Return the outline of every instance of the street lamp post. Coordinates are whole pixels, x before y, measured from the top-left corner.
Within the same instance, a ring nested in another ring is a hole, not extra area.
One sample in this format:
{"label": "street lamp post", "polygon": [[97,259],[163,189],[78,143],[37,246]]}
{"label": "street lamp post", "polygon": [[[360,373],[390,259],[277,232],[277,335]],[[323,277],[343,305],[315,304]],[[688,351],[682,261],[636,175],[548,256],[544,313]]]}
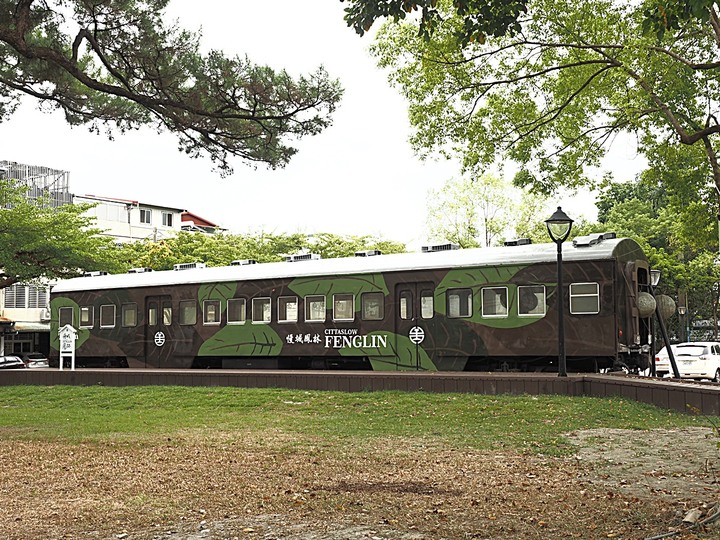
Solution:
{"label": "street lamp post", "polygon": [[556,212],[550,218],[545,221],[551,240],[557,244],[557,299],[558,321],[558,376],[563,377],[567,377],[567,371],[565,349],[564,320],[564,299],[562,265],[562,244],[568,237],[572,228],[573,220],[566,215],[558,205]]}
{"label": "street lamp post", "polygon": [[686,336],[686,327],[685,318],[687,310],[686,306],[678,306],[679,321],[680,331],[680,342],[684,342],[688,340]]}

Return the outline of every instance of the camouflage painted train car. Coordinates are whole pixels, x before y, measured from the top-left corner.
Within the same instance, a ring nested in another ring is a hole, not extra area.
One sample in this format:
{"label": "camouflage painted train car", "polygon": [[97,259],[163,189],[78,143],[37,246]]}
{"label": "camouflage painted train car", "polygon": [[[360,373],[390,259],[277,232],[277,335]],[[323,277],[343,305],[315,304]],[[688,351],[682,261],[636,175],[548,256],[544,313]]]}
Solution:
{"label": "camouflage painted train car", "polygon": [[[421,253],[363,256],[323,260],[309,255],[305,261],[252,264],[238,261],[231,266],[206,268],[179,264],[174,271],[135,271],[122,275],[101,275],[75,278],[58,283],[51,292],[52,346],[51,360],[58,364],[58,329],[70,325],[78,331],[75,356],[77,365],[167,368],[223,368],[425,370],[511,370],[532,371],[557,369],[558,336],[556,244],[505,245],[504,247],[460,250],[425,247]],[[566,350],[568,371],[592,371],[620,366],[642,369],[648,365],[649,301],[655,307],[649,292],[649,263],[637,243],[608,234],[580,238],[565,245],[563,257]]]}

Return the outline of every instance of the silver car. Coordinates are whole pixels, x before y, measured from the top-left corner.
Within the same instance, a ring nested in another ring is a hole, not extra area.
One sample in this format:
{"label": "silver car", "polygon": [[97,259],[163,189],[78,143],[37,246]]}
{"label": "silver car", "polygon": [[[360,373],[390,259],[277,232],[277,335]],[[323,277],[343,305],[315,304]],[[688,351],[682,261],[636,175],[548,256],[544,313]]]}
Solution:
{"label": "silver car", "polygon": [[[720,382],[720,342],[687,342],[673,345],[672,349],[680,377],[690,379],[710,379],[716,382]],[[656,356],[656,372],[658,376],[673,374],[666,346]]]}

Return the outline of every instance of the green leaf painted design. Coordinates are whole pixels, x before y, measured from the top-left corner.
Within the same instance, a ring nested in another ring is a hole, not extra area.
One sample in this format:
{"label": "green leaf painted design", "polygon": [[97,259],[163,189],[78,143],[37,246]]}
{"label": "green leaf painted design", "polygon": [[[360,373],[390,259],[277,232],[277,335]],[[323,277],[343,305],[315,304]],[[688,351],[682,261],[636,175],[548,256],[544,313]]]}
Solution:
{"label": "green leaf painted design", "polygon": [[423,371],[437,371],[437,368],[423,348],[418,347],[406,336],[381,332],[371,332],[367,335],[387,336],[386,347],[344,348],[338,350],[342,356],[367,356],[374,370],[379,371],[417,371],[416,350],[419,357],[419,369]]}
{"label": "green leaf painted design", "polygon": [[[449,289],[464,288],[472,290],[473,298],[473,313],[471,318],[461,319],[466,321],[497,329],[519,328],[530,325],[542,319],[544,317],[520,317],[517,312],[517,305],[518,285],[511,282],[514,277],[528,266],[508,266],[504,267],[462,269],[450,271],[435,290],[435,304],[437,312],[446,314],[446,294]],[[508,317],[481,317],[481,288],[489,286],[500,286],[507,287],[508,301]],[[555,284],[545,284],[546,288]]]}
{"label": "green leaf painted design", "polygon": [[227,304],[227,300],[233,297],[237,289],[237,283],[212,283],[210,284],[204,284],[199,287],[198,296],[198,300],[201,306],[205,300],[216,300],[220,301],[220,309],[222,313],[225,309]]}
{"label": "green leaf painted design", "polygon": [[199,356],[274,356],[280,353],[283,347],[283,341],[269,325],[261,324],[252,324],[248,322],[241,325],[227,325],[203,343],[199,351]]}
{"label": "green leaf painted design", "polygon": [[90,337],[90,329],[86,328],[79,328],[79,317],[80,309],[78,304],[69,298],[61,297],[56,297],[51,300],[50,306],[51,310],[50,333],[50,346],[52,350],[59,351],[60,344],[59,341],[59,308],[69,307],[73,309],[73,326],[77,331],[76,349],[79,349],[84,342]]}
{"label": "green leaf painted design", "polygon": [[[300,296],[317,295],[324,295],[328,298],[332,298],[332,294],[344,293],[346,294],[351,293],[356,297],[362,293],[371,292],[381,292],[387,296],[389,292],[382,274],[363,274],[338,278],[329,277],[325,278],[319,277],[311,277],[294,279],[289,286],[290,289]],[[359,309],[358,301],[355,309]]]}

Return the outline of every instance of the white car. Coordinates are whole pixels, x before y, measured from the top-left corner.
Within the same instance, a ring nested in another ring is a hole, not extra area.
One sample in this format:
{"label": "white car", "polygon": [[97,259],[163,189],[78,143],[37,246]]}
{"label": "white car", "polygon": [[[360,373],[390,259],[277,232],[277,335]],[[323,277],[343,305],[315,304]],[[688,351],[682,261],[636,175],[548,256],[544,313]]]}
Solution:
{"label": "white car", "polygon": [[[694,379],[710,379],[716,382],[720,382],[720,342],[687,342],[673,345],[672,346],[673,355],[681,378]],[[661,377],[668,374],[672,376],[673,372],[666,346],[655,356],[656,374]]]}

